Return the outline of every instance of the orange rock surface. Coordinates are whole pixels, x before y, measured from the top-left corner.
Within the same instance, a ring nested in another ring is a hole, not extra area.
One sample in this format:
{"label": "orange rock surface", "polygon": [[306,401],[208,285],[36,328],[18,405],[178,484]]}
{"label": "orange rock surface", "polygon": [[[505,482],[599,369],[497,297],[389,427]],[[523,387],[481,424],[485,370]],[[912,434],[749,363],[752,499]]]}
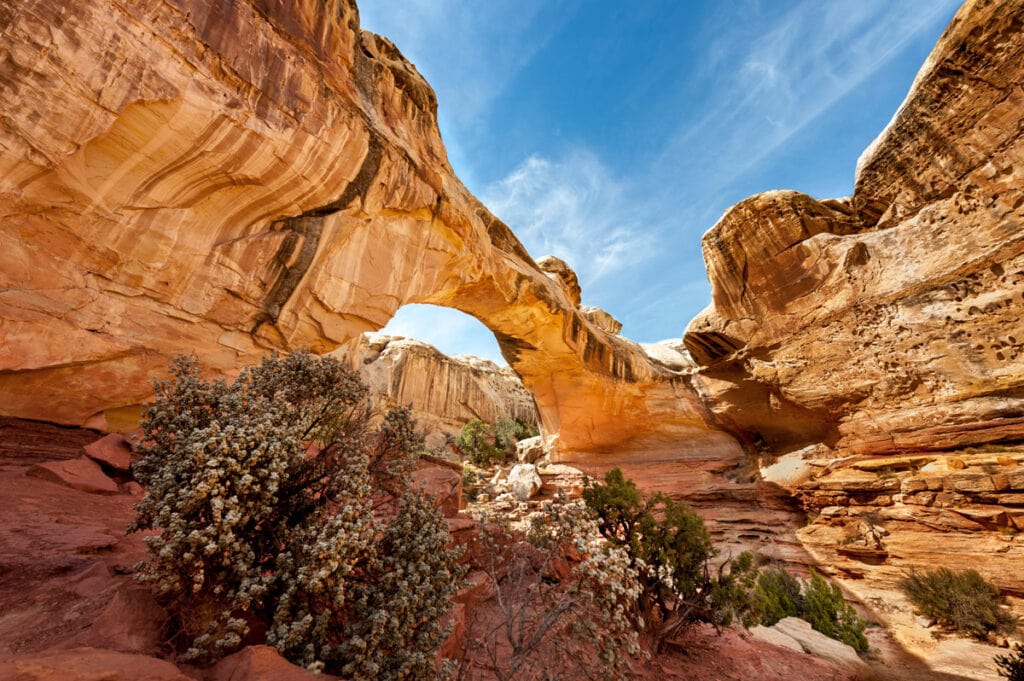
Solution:
{"label": "orange rock surface", "polygon": [[852,198],[820,201],[793,191],[766,192],[737,204],[704,236],[703,247],[714,302],[690,324],[684,339],[701,367],[699,385],[722,420],[749,437],[759,434],[768,444],[782,448],[820,440],[836,446],[840,455],[947,449],[991,442],[1024,440],[1024,195],[1024,41],[1019,37],[1023,2],[1007,0],[1000,2],[966,2],[939,41],[892,122],[861,156]]}
{"label": "orange rock surface", "polygon": [[119,0],[67,4],[30,0],[0,11],[0,39],[10,54],[0,65],[5,114],[0,120],[0,233],[0,414],[99,426],[115,421],[150,394],[149,377],[164,372],[170,356],[194,351],[204,363],[226,376],[270,349],[310,348],[319,353],[352,346],[362,332],[381,328],[402,304],[417,302],[455,307],[480,319],[495,333],[504,354],[535,396],[544,428],[565,452],[606,449],[656,433],[691,439],[693,450],[711,455],[736,448],[730,437],[713,429],[687,379],[650,360],[639,346],[604,330],[615,326],[580,311],[578,286],[556,273],[558,262],[539,267],[508,228],[475,199],[452,173],[437,127],[435,94],[389,40],[361,30],[353,2],[238,0],[214,3],[180,0],[156,4]]}

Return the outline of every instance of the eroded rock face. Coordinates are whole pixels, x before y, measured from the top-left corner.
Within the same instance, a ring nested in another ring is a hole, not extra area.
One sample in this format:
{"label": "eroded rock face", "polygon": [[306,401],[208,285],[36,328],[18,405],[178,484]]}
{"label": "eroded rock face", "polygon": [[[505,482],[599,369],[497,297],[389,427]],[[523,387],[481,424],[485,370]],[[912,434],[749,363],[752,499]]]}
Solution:
{"label": "eroded rock face", "polygon": [[561,451],[602,450],[644,437],[689,437],[702,456],[736,448],[730,437],[713,430],[687,379],[651,361],[639,346],[602,329],[582,312],[570,268],[535,263],[509,229],[474,198],[453,174],[438,132],[434,92],[390,41],[362,30],[352,1],[178,0],[153,5],[122,0],[67,4],[32,0],[0,9],[2,121],[0,125],[0,234],[0,414],[103,426],[150,394],[149,376],[164,373],[170,356],[193,351],[216,372],[228,376],[270,349],[353,350],[361,333],[381,328],[402,304],[413,302],[453,306],[478,318],[496,334],[503,353],[533,393],[547,434],[559,433]]}
{"label": "eroded rock face", "polygon": [[781,448],[822,440],[836,446],[839,455],[949,449],[983,443],[1024,439],[1024,232],[1024,127],[1024,41],[1020,38],[1021,2],[967,2],[940,40],[895,118],[860,159],[853,198],[819,201],[795,192],[771,192],[750,198],[731,209],[704,238],[703,245],[714,301],[688,328],[685,339],[691,354],[703,367],[699,384],[721,417],[739,431]]}
{"label": "eroded rock face", "polygon": [[694,382],[723,423],[766,453],[789,453],[761,473],[794,494],[809,516],[796,534],[800,544],[824,571],[845,579],[844,585],[873,616],[893,627],[897,642],[933,663],[939,652],[920,643],[930,635],[912,622],[912,608],[896,587],[899,579],[912,569],[975,569],[1012,597],[1024,595],[1018,567],[1024,555],[1019,529],[1024,526],[1024,325],[1024,75],[1023,2],[966,2],[939,41],[891,124],[861,156],[852,198],[820,201],[793,191],[767,191],[731,208],[704,238],[703,246],[714,302],[689,325],[684,342],[700,368]]}
{"label": "eroded rock face", "polygon": [[467,356],[449,357],[432,346],[417,340],[379,334],[374,334],[362,339],[358,347],[357,362],[361,376],[373,392],[391,406],[405,406],[411,408],[420,428],[430,436],[435,434],[456,436],[464,425],[475,417],[492,424],[501,417],[518,419],[526,423],[539,424],[539,417],[532,396],[512,370],[482,359]]}

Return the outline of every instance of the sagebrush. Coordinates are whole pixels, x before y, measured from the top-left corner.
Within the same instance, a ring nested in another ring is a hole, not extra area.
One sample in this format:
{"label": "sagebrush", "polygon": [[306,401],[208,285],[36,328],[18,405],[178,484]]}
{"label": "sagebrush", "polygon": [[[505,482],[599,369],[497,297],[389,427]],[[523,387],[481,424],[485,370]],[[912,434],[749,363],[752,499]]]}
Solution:
{"label": "sagebrush", "polygon": [[[232,382],[203,380],[196,359],[180,357],[172,363],[170,380],[155,382],[156,401],[146,412],[135,473],[147,489],[132,530],[156,529],[157,534],[147,537],[148,560],[140,566],[139,578],[153,585],[174,616],[175,635],[186,659],[207,664],[247,643],[267,641],[295,663],[361,678],[426,679],[438,677],[432,656],[446,634],[439,623],[461,578],[456,551],[450,548],[447,524],[435,508],[405,483],[422,442],[406,409],[391,410],[374,429],[360,377],[334,360],[300,352],[283,358],[273,355],[246,369]],[[374,516],[388,518],[381,529]]]}
{"label": "sagebrush", "polygon": [[1016,627],[1016,619],[1000,607],[998,589],[986,580],[975,570],[953,571],[945,567],[923,573],[913,572],[900,580],[899,586],[920,613],[943,626],[984,640],[990,633],[1005,634],[1012,632]]}

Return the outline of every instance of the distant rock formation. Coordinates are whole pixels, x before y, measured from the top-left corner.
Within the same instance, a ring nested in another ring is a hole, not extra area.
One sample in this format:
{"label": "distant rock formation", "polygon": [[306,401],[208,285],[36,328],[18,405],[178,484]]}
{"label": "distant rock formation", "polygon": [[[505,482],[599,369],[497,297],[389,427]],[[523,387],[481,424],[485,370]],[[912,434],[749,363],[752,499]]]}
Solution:
{"label": "distant rock formation", "polygon": [[638,345],[615,335],[613,320],[581,310],[578,283],[565,263],[533,260],[510,230],[465,189],[449,165],[437,126],[435,93],[387,39],[361,30],[352,0],[231,0],[213,3],[183,0],[141,5],[123,0],[76,3],[30,0],[0,9],[0,40],[8,57],[0,61],[0,206],[0,414],[101,427],[150,395],[149,376],[163,374],[172,355],[194,351],[214,371],[227,376],[271,349],[354,350],[362,333],[379,329],[407,302],[458,307],[492,329],[504,355],[534,395],[544,428],[562,452],[604,451],[653,437],[688,441],[686,456],[738,456],[736,441],[714,427],[687,379],[650,360]]}
{"label": "distant rock formation", "polygon": [[432,346],[417,340],[381,334],[373,334],[362,339],[358,347],[358,364],[361,375],[374,394],[388,406],[405,406],[411,409],[420,426],[432,441],[443,445],[445,435],[457,435],[463,425],[475,417],[492,424],[501,417],[518,419],[526,423],[539,425],[539,419],[532,395],[526,390],[518,376],[508,367],[501,367],[487,360],[469,356],[447,356]]}

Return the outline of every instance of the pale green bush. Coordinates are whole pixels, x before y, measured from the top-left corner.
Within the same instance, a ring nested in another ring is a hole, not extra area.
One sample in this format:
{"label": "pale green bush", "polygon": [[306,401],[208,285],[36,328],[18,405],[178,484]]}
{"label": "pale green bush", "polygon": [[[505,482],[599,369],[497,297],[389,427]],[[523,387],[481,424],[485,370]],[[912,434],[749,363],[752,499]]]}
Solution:
{"label": "pale green bush", "polygon": [[[301,352],[282,359],[275,355],[244,371],[233,383],[203,381],[196,360],[181,357],[172,364],[172,380],[156,382],[156,402],[147,410],[135,473],[147,489],[132,530],[153,529],[159,532],[146,538],[150,557],[140,566],[139,579],[153,585],[174,616],[175,640],[189,660],[208,663],[252,640],[254,631],[267,631],[266,640],[294,662],[329,671],[374,668],[373,656],[390,656],[391,664],[373,674],[378,679],[430,679],[435,672],[422,664],[444,639],[438,623],[461,575],[445,522],[436,509],[405,486],[405,475],[422,443],[406,410],[391,410],[376,430],[371,429],[365,389],[358,377],[335,360]],[[354,628],[360,620],[381,617],[401,617],[402,633],[360,635]],[[395,498],[398,510],[380,533],[372,509]],[[426,589],[395,576],[408,573],[430,574]]]}

